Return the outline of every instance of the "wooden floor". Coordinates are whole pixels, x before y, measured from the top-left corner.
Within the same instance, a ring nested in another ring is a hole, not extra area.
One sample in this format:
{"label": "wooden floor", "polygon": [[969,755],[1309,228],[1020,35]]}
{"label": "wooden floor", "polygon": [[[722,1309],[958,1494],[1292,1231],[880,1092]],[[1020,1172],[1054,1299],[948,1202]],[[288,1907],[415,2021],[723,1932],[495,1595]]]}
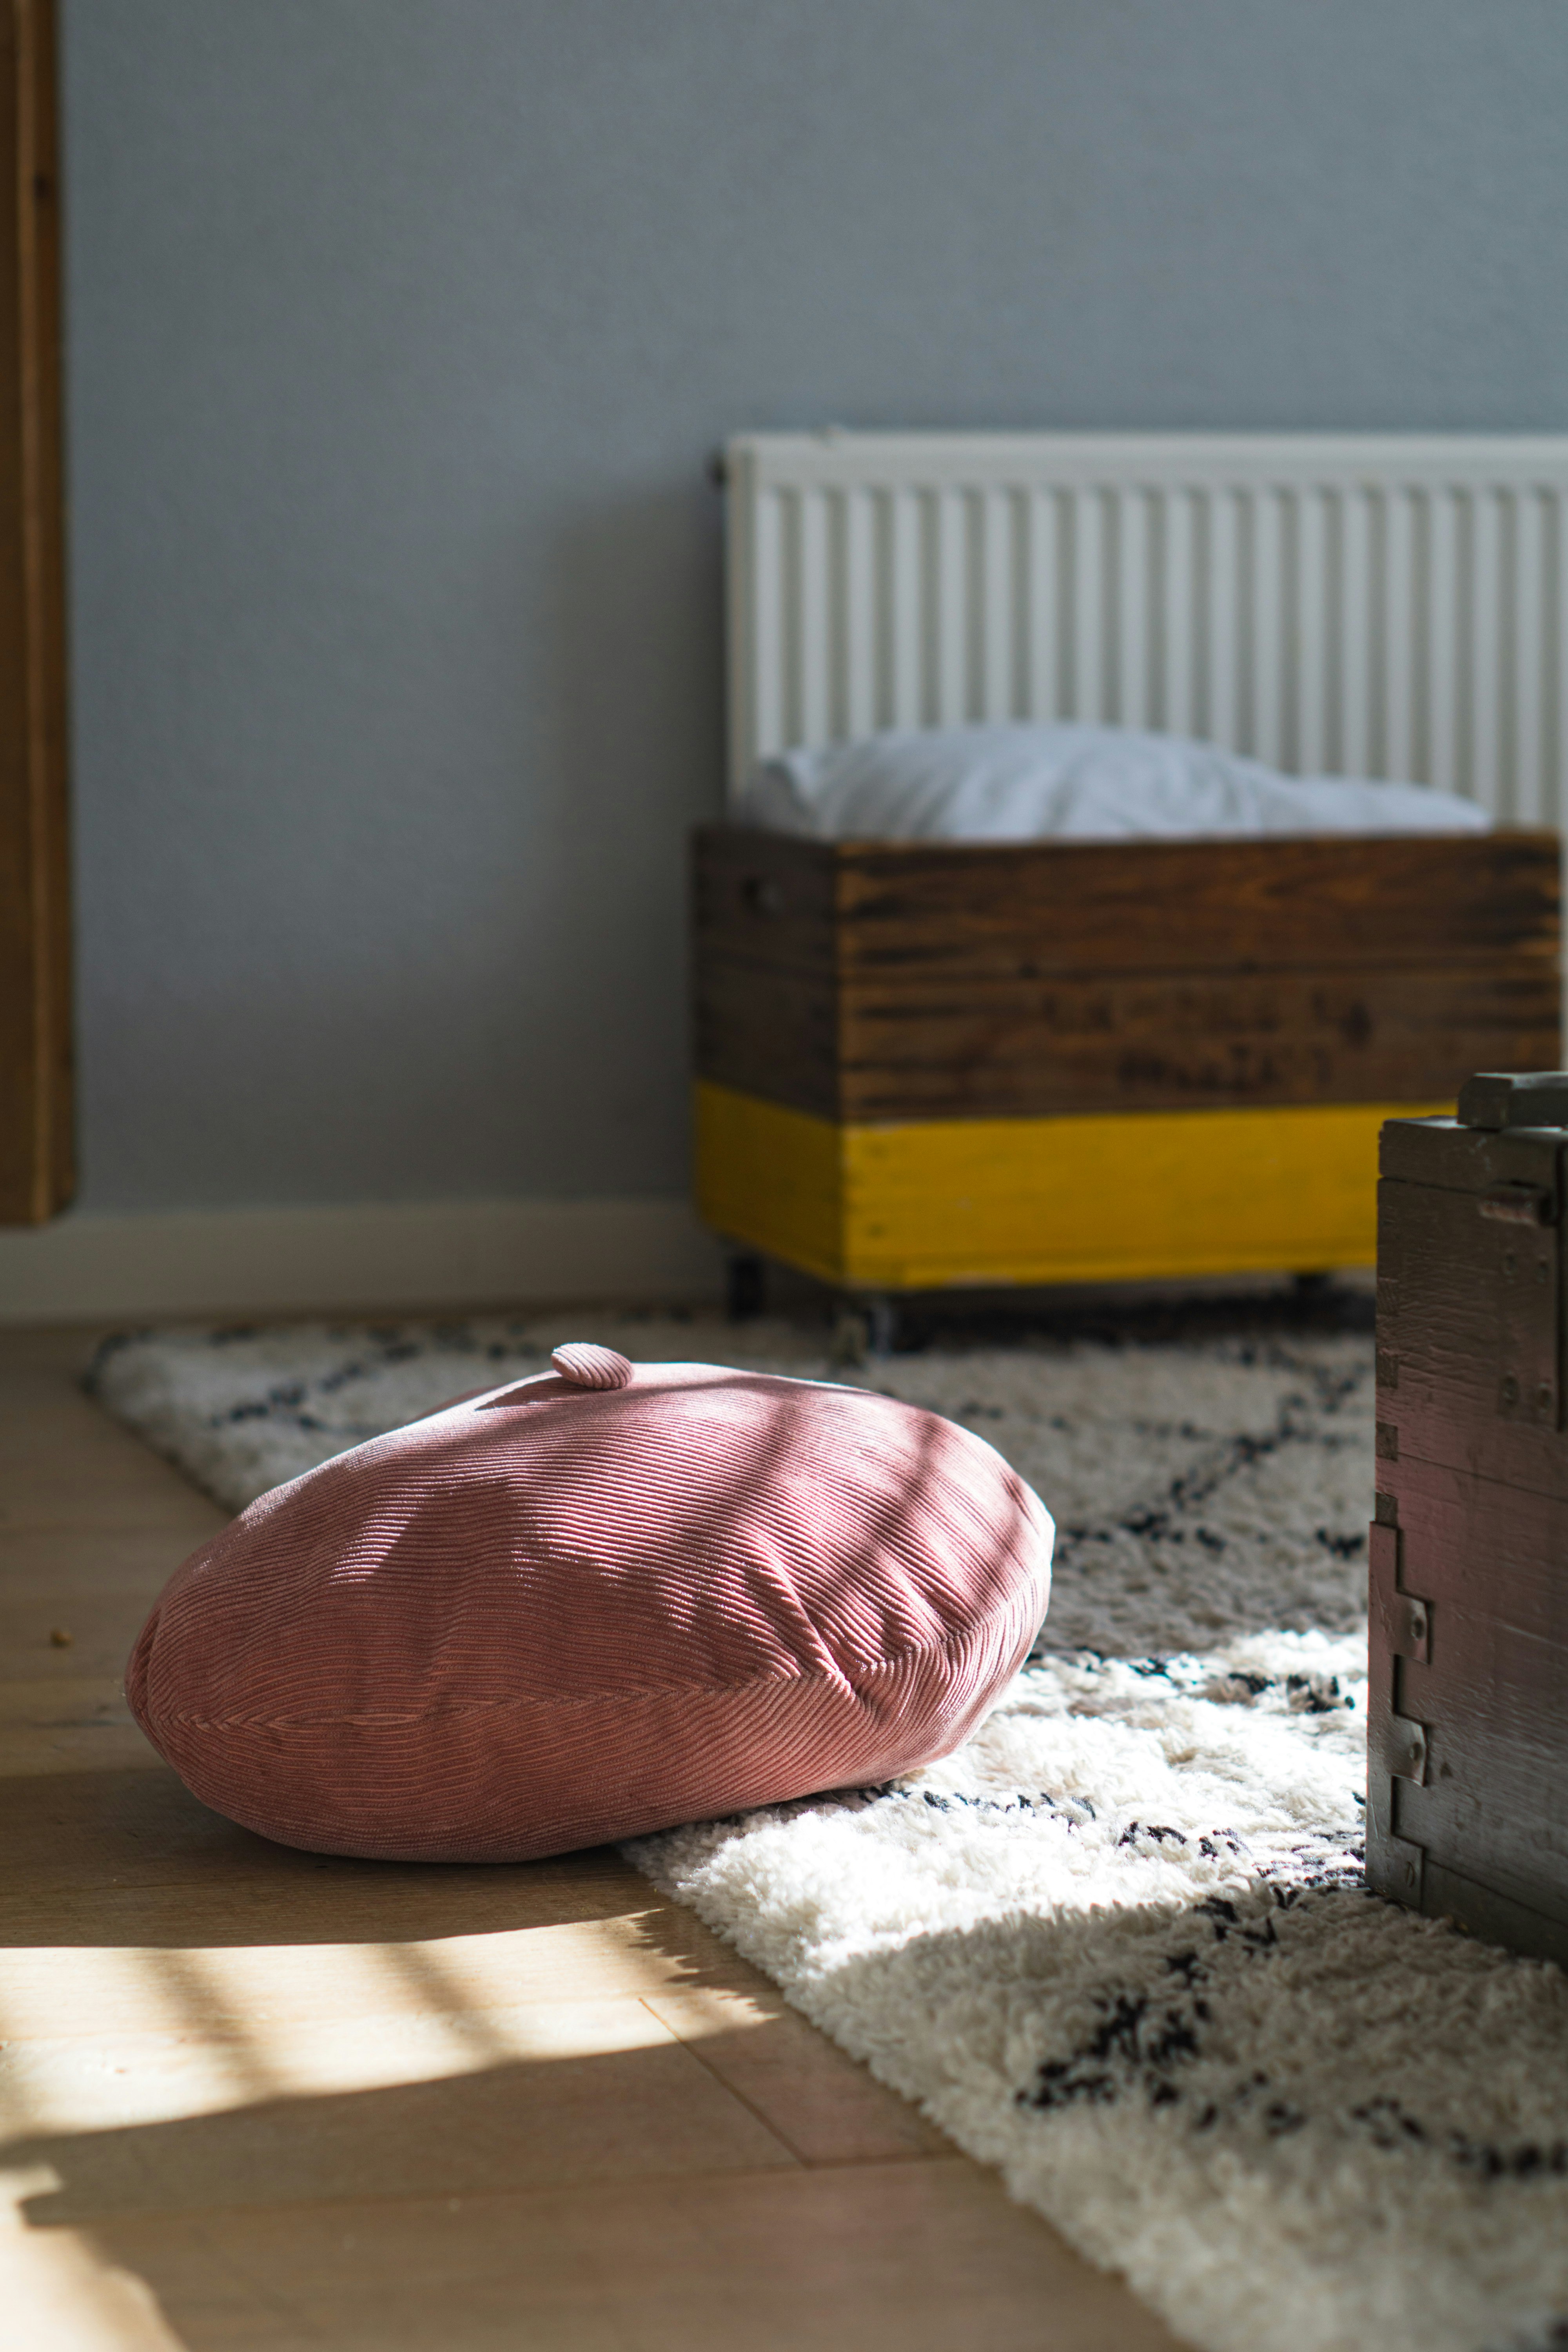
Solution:
{"label": "wooden floor", "polygon": [[119,1677],[137,1627],[172,1566],[221,1523],[221,1513],[80,1395],[81,1334],[0,1335],[0,2345],[24,2352],[1152,2352],[1174,2340],[1114,2283],[1081,2264],[1049,2228],[784,2006],[769,1984],[607,1850],[511,1869],[417,1868],[316,1858],[268,1844],[205,1811],[154,1757],[126,1714]]}

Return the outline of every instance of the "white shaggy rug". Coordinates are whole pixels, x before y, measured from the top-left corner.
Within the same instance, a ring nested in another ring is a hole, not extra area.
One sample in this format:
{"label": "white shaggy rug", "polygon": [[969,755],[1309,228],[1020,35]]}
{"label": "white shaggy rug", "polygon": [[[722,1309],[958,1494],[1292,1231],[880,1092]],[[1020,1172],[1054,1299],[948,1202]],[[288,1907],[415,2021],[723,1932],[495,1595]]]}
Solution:
{"label": "white shaggy rug", "polygon": [[700,1357],[865,1381],[969,1422],[1034,1482],[1059,1522],[1056,1591],[1037,1657],[965,1749],[910,1780],[668,1833],[627,1849],[641,1867],[771,1974],[798,2007],[1138,2292],[1194,2345],[1231,2352],[1546,2352],[1568,2346],[1568,1979],[1367,1897],[1361,1885],[1365,1542],[1372,1492],[1371,1340],[1366,1332],[1254,1309],[1233,1323],[1208,1310],[1156,1339],[981,1339],[835,1373],[813,1337],[776,1324],[746,1327],[645,1316],[131,1338],[105,1349],[93,1378],[102,1401],[230,1505],[460,1391],[541,1367],[558,1339],[594,1337],[642,1359]]}

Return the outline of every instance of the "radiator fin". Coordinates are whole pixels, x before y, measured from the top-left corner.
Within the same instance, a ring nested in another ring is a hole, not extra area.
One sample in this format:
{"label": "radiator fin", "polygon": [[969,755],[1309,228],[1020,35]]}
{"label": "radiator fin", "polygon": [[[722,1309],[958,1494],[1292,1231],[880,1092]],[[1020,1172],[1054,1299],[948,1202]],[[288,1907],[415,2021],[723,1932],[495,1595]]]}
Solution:
{"label": "radiator fin", "polygon": [[757,757],[796,744],[820,745],[884,728],[1068,717],[1198,734],[1297,773],[1363,773],[1467,792],[1504,821],[1560,824],[1568,737],[1568,438],[826,435],[741,436],[728,450],[731,777],[736,789]]}

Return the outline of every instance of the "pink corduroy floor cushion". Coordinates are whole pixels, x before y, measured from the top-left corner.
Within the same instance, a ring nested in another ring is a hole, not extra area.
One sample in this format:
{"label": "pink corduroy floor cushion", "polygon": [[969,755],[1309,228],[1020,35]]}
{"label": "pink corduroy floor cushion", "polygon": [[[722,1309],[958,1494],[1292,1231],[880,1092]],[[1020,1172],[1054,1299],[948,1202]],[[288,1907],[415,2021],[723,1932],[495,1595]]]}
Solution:
{"label": "pink corduroy floor cushion", "polygon": [[136,1643],[126,1681],[135,1717],[159,1751],[204,1802],[272,1840],[324,1853],[453,1863],[522,1860],[838,1787],[880,1782],[949,1751],[965,1738],[1026,1654],[1048,1601],[1052,1522],[1030,1490],[983,1439],[931,1412],[864,1391],[693,1364],[633,1365],[585,1344],[557,1350],[554,1371],[473,1397],[358,1447],[262,1497],[176,1570]]}

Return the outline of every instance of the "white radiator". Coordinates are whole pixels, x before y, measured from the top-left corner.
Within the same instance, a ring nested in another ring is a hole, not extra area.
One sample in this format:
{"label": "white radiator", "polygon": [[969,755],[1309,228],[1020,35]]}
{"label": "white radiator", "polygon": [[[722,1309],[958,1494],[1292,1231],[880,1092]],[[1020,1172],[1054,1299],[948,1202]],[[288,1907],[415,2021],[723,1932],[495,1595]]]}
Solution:
{"label": "white radiator", "polygon": [[1203,736],[1293,772],[1360,774],[1436,784],[1471,794],[1504,821],[1560,823],[1568,756],[1568,437],[858,434],[740,436],[727,448],[731,785],[736,790],[757,756],[795,744],[818,745],[885,727],[1073,717]]}

